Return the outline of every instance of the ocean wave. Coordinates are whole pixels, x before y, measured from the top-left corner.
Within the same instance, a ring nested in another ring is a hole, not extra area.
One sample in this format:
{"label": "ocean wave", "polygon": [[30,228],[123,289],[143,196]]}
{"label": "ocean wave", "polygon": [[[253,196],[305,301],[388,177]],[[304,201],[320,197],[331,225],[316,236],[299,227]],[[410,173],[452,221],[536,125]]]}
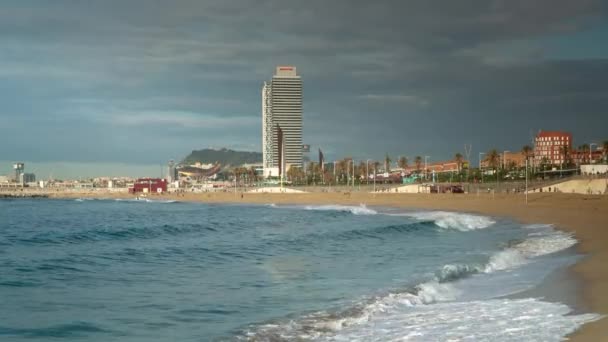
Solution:
{"label": "ocean wave", "polygon": [[163,203],[167,204],[172,203],[180,203],[179,201],[175,200],[158,200],[146,198],[130,198],[128,199],[118,198],[114,201],[121,202],[131,202],[152,203]]}
{"label": "ocean wave", "polygon": [[434,223],[437,227],[448,230],[452,229],[462,231],[468,231],[490,227],[496,222],[489,217],[456,212],[438,211],[409,212],[405,213],[384,213],[368,208],[364,203],[357,206],[339,205],[335,204],[329,205],[286,206],[277,206],[274,204],[267,205],[272,208],[303,209],[313,211],[331,211],[348,212],[357,215],[377,215],[379,214],[391,216],[400,216],[413,218],[420,221],[429,221]]}
{"label": "ocean wave", "polygon": [[483,271],[487,273],[515,268],[527,263],[532,258],[555,253],[570,248],[576,244],[577,240],[570,234],[559,231],[552,231],[543,233],[533,233],[529,234],[528,238],[508,248],[493,255]]}
{"label": "ocean wave", "polygon": [[[436,272],[433,279],[401,291],[394,291],[387,294],[364,300],[344,310],[331,312],[321,311],[308,314],[287,323],[274,322],[251,328],[242,335],[254,340],[291,339],[318,339],[330,336],[337,338],[339,332],[360,325],[364,325],[380,316],[384,316],[396,312],[401,312],[404,307],[425,307],[431,304],[455,302],[462,293],[453,283],[476,274],[490,273],[512,269],[521,266],[536,257],[554,253],[568,248],[575,244],[576,240],[569,234],[558,231],[547,231],[541,237],[531,233],[528,238],[492,255],[486,264],[446,264]],[[596,318],[592,315],[581,315],[582,321]],[[404,336],[402,330],[399,338]],[[383,337],[376,340],[385,340]]]}
{"label": "ocean wave", "polygon": [[300,334],[294,338],[311,339],[302,336],[311,336],[314,340],[325,341],[449,341],[471,340],[496,341],[520,341],[524,340],[537,341],[561,340],[582,325],[602,317],[596,314],[573,314],[569,307],[560,303],[551,303],[532,298],[528,299],[498,299],[482,301],[441,303],[436,305],[421,307],[416,310],[394,310],[383,315],[377,319],[370,319],[359,324],[345,327],[335,332],[319,334]]}
{"label": "ocean wave", "polygon": [[366,204],[361,204],[358,206],[334,205],[325,205],[313,206],[311,205],[302,207],[306,210],[321,211],[336,211],[349,212],[355,215],[375,215],[379,213],[372,209],[367,208]]}
{"label": "ocean wave", "polygon": [[401,216],[410,217],[418,220],[433,221],[435,225],[443,229],[453,229],[461,231],[469,231],[479,229],[483,229],[491,226],[496,223],[496,222],[489,217],[484,216],[453,212],[441,211],[425,211],[421,212],[397,213],[386,214],[392,216]]}
{"label": "ocean wave", "polygon": [[75,244],[99,241],[121,240],[142,239],[151,239],[166,235],[176,235],[185,234],[193,232],[214,232],[217,230],[212,227],[193,223],[184,225],[174,225],[166,224],[161,226],[141,227],[123,227],[119,229],[110,229],[100,228],[84,231],[70,232],[66,233],[50,232],[41,233],[27,238],[16,239],[18,243],[50,245],[69,243],[70,244]]}

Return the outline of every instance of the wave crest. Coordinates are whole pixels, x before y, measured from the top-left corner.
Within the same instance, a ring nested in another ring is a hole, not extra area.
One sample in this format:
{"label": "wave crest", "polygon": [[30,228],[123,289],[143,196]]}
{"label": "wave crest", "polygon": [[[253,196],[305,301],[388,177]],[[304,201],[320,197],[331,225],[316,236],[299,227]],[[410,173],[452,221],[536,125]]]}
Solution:
{"label": "wave crest", "polygon": [[496,222],[489,217],[484,216],[453,212],[441,211],[427,211],[423,212],[414,212],[408,213],[388,214],[392,216],[404,216],[413,218],[418,220],[429,221],[433,221],[435,225],[443,229],[453,229],[461,231],[469,231],[479,229],[483,229],[491,226],[496,223]]}
{"label": "wave crest", "polygon": [[336,211],[349,212],[355,215],[375,215],[379,213],[372,209],[367,208],[366,204],[361,204],[358,206],[334,205],[324,205],[314,206],[310,205],[304,207],[305,210],[324,211]]}

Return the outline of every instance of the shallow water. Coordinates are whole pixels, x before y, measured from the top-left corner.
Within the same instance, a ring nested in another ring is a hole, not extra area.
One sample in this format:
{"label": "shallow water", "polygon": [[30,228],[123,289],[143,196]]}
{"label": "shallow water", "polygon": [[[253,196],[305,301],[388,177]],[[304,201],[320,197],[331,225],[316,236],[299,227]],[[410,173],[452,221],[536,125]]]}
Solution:
{"label": "shallow water", "polygon": [[79,200],[0,200],[0,340],[49,340],[125,341],[280,340],[302,339],[343,341],[408,339],[423,341],[434,340],[555,341],[597,316],[590,314],[573,315],[567,305],[546,302],[539,298],[503,298],[536,286],[552,271],[574,262],[577,257],[570,247],[577,241],[544,225],[524,226],[509,221],[462,213],[409,211],[358,206],[283,206],[215,205],[154,201]]}

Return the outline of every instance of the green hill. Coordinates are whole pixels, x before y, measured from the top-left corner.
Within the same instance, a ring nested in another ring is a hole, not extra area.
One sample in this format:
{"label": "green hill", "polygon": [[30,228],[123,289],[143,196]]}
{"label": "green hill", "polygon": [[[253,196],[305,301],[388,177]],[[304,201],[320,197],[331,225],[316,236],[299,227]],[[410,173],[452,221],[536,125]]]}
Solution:
{"label": "green hill", "polygon": [[256,152],[235,151],[229,149],[224,148],[220,149],[211,149],[193,150],[180,164],[190,165],[198,162],[206,164],[211,163],[219,163],[223,166],[236,166],[244,164],[258,163],[262,163],[262,153]]}

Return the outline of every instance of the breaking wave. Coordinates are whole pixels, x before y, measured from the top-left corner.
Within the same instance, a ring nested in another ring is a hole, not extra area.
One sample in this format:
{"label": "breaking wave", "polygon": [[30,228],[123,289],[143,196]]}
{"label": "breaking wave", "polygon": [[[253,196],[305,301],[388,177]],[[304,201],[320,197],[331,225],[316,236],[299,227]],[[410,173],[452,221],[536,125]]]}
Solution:
{"label": "breaking wave", "polygon": [[453,229],[461,231],[468,231],[490,227],[496,222],[489,217],[477,215],[462,213],[442,211],[427,211],[417,212],[395,213],[384,213],[368,208],[364,203],[358,206],[336,205],[319,205],[297,206],[278,206],[271,203],[268,207],[277,208],[302,209],[316,211],[332,211],[349,212],[355,215],[374,215],[381,214],[391,216],[400,216],[412,218],[421,221],[431,221],[438,227],[444,229]]}
{"label": "breaking wave", "polygon": [[115,201],[120,202],[132,202],[151,203],[167,203],[165,204],[174,203],[179,203],[179,201],[175,200],[158,200],[146,198],[141,198],[139,199],[135,198],[131,198],[127,199],[117,198],[119,199],[115,199]]}
{"label": "breaking wave", "polygon": [[[357,326],[364,326],[376,319],[404,312],[403,308],[414,307],[425,307],[430,304],[444,303],[447,305],[467,307],[468,303],[458,303],[457,300],[462,292],[454,286],[455,282],[476,274],[485,274],[517,268],[539,256],[550,254],[566,249],[574,245],[576,241],[571,235],[558,231],[545,230],[530,233],[528,238],[492,255],[485,264],[448,264],[439,269],[432,279],[412,287],[365,299],[344,310],[314,312],[288,322],[270,322],[266,324],[251,327],[244,332],[240,339],[257,340],[325,339],[331,337],[333,341],[340,336],[347,340],[352,340],[336,333],[349,329],[357,329]],[[570,313],[568,307],[561,304],[548,303],[537,301],[549,309],[549,305],[559,312],[567,310],[563,315]],[[588,315],[570,316],[574,322],[585,322],[599,318],[598,315]],[[495,302],[521,304],[536,299],[524,300],[504,300]],[[565,325],[563,329],[570,328],[562,336],[573,330],[581,323]],[[381,341],[387,339],[382,333],[375,340]],[[485,307],[489,301],[473,302]],[[403,337],[403,330],[397,335]],[[525,327],[527,335],[530,327]],[[535,228],[545,228],[548,226],[539,226]],[[541,319],[540,315],[534,319]]]}
{"label": "breaking wave", "polygon": [[355,215],[375,215],[379,213],[372,209],[367,208],[366,204],[362,204],[358,206],[334,205],[326,205],[314,206],[310,205],[304,207],[305,210],[324,211],[336,211],[349,212]]}
{"label": "breaking wave", "polygon": [[400,213],[392,214],[387,214],[393,216],[401,216],[410,217],[418,220],[427,221],[433,221],[435,225],[443,229],[455,229],[461,231],[469,231],[479,229],[483,229],[491,226],[496,223],[496,222],[489,217],[484,216],[453,212],[441,211],[427,211],[423,212]]}

